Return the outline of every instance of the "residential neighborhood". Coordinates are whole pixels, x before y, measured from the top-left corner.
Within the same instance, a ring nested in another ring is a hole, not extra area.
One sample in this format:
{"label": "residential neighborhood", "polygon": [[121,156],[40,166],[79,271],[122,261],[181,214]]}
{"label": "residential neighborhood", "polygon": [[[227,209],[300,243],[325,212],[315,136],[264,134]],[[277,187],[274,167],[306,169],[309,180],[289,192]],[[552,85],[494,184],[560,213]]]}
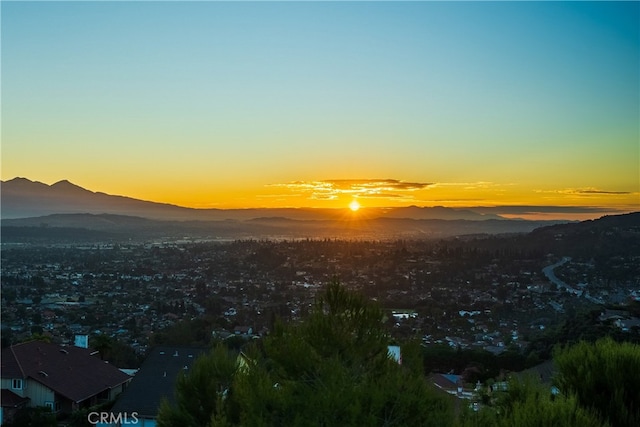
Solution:
{"label": "residential neighborhood", "polygon": [[[463,254],[461,249],[435,242],[241,241],[229,243],[111,245],[84,247],[62,247],[4,248],[2,255],[2,284],[3,337],[16,341],[24,340],[34,334],[41,334],[60,344],[72,344],[76,335],[105,335],[126,343],[141,356],[154,344],[162,344],[163,331],[181,321],[209,317],[212,329],[207,333],[220,337],[232,335],[259,336],[267,332],[274,317],[295,320],[308,311],[318,290],[333,277],[388,309],[392,334],[402,337],[420,335],[426,344],[447,343],[454,347],[480,347],[497,354],[509,345],[526,346],[527,339],[578,310],[638,300],[638,280],[631,259],[617,262],[622,277],[614,282],[601,277],[594,263],[535,253],[502,256]],[[615,320],[621,329],[631,329],[637,320],[627,312]],[[545,275],[553,265],[554,279],[562,278],[573,287],[559,286]]]}
{"label": "residential neighborhood", "polygon": [[[639,300],[640,278],[638,256],[614,254],[551,253],[530,245],[505,245],[505,238],[485,237],[439,240],[350,241],[332,240],[247,240],[227,242],[171,241],[132,243],[2,245],[2,407],[5,420],[22,407],[44,406],[61,415],[114,399],[123,391],[114,408],[134,413],[151,424],[160,395],[143,399],[136,389],[168,390],[178,369],[187,369],[199,352],[220,341],[239,352],[245,344],[268,335],[277,321],[297,323],[313,309],[318,294],[333,279],[384,309],[390,344],[418,340],[426,352],[444,347],[457,351],[481,351],[496,357],[507,354],[531,365],[550,356],[539,343],[576,315],[589,315],[594,328],[605,328],[625,339],[638,340],[639,313],[627,307]],[[470,399],[481,385],[470,379],[468,366],[453,372],[425,360],[434,385],[451,394]],[[131,380],[132,391],[125,390]]]}

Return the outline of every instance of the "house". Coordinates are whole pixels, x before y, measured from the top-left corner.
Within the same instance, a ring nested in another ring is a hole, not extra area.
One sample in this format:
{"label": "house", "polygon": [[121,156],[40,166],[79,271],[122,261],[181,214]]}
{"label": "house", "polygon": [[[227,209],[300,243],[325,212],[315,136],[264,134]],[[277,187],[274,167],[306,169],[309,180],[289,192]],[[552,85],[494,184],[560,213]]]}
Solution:
{"label": "house", "polygon": [[431,375],[431,382],[440,389],[450,394],[456,395],[462,393],[462,388],[463,384],[461,375],[445,374],[436,373]]}
{"label": "house", "polygon": [[112,400],[124,390],[131,378],[115,367],[103,361],[89,349],[70,346],[64,346],[41,341],[31,341],[8,347],[2,350],[0,371],[1,381],[3,413],[22,406],[35,407],[47,407],[56,413],[71,413],[77,410]]}
{"label": "house", "polygon": [[553,376],[557,374],[557,369],[553,361],[552,360],[546,361],[527,369],[520,372],[516,374],[517,377],[522,378],[529,376],[539,379],[541,383],[547,384],[551,384]]}
{"label": "house", "polygon": [[474,391],[469,389],[464,388],[463,379],[461,375],[447,374],[435,373],[430,376],[430,381],[439,389],[451,395],[464,399],[470,399],[474,397]]}
{"label": "house", "polygon": [[0,389],[0,400],[1,404],[0,411],[0,425],[12,421],[16,413],[22,408],[26,407],[30,399],[25,397],[20,396],[8,389]]}
{"label": "house", "polygon": [[234,334],[238,335],[247,336],[251,336],[253,332],[253,328],[249,326],[236,326],[234,329]]}
{"label": "house", "polygon": [[614,324],[621,329],[621,330],[626,332],[629,331],[633,328],[640,328],[640,318],[632,317],[631,318],[625,319],[619,319],[615,320]]}
{"label": "house", "polygon": [[[557,372],[557,368],[552,360],[546,361],[525,370],[515,373],[515,378],[522,380],[528,377],[538,379],[541,383],[549,386],[551,394],[556,395],[559,393],[559,389],[553,384],[553,379]],[[493,391],[506,391],[508,388],[508,382],[497,383],[493,385]],[[497,387],[502,384],[502,388]]]}
{"label": "house", "polygon": [[396,362],[401,365],[402,363],[402,359],[401,350],[400,346],[390,345],[388,347],[387,345],[388,357],[390,358]]}
{"label": "house", "polygon": [[[197,357],[205,353],[206,349],[200,348],[159,346],[153,349],[143,363],[127,389],[117,400],[111,410],[112,419],[123,418],[126,413],[131,419],[135,413],[136,426],[143,427],[156,426],[156,419],[161,401],[165,398],[171,403],[175,404],[174,391],[177,377],[179,373],[188,371]],[[107,425],[116,426],[124,425],[117,422]]]}

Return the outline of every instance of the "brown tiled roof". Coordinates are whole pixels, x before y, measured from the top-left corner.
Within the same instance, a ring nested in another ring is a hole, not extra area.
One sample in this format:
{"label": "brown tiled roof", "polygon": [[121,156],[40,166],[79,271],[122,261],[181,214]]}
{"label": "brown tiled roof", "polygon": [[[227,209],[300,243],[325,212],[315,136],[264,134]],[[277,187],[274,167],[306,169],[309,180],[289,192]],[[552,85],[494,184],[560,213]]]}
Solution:
{"label": "brown tiled roof", "polygon": [[75,402],[79,402],[128,381],[130,377],[115,367],[91,355],[91,350],[72,346],[64,346],[38,341],[32,341],[15,345],[2,350],[2,378],[25,378],[30,377],[69,399]]}
{"label": "brown tiled roof", "polygon": [[457,390],[458,385],[455,381],[451,381],[453,376],[449,375],[449,376],[442,374],[436,373],[431,375],[431,381],[441,389],[450,390]]}
{"label": "brown tiled roof", "polygon": [[24,372],[20,366],[13,352],[13,347],[9,347],[2,350],[0,361],[0,376],[3,378],[7,378],[11,379],[16,378],[25,378],[26,376]]}

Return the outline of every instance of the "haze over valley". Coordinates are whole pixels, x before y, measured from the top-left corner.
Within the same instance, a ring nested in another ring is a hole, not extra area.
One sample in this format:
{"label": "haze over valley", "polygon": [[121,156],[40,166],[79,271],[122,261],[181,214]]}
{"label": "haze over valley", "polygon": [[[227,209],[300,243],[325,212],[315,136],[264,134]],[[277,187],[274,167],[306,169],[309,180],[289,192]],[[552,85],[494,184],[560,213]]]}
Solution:
{"label": "haze over valley", "polygon": [[[492,212],[501,209],[477,208],[460,209],[440,207],[425,207],[363,208],[354,210],[346,208],[194,209],[89,191],[66,180],[49,185],[22,178],[18,178],[1,183],[3,242],[24,238],[63,236],[84,239],[180,239],[313,238],[370,239],[413,238],[429,238],[456,235],[528,232],[538,227],[567,221],[531,221],[505,218]],[[520,207],[521,211],[538,209],[544,211],[545,207]]]}

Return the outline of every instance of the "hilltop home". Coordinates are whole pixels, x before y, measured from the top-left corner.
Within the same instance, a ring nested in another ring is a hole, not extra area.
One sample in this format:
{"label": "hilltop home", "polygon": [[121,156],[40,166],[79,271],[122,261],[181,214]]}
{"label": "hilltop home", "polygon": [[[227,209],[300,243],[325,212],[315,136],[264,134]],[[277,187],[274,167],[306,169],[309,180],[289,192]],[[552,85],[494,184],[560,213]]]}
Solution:
{"label": "hilltop home", "polygon": [[100,423],[99,426],[119,426],[127,424],[121,421],[112,421],[118,417],[131,417],[135,414],[136,420],[135,424],[139,427],[155,427],[159,406],[163,399],[167,399],[170,403],[175,404],[175,387],[178,375],[182,373],[186,374],[197,357],[206,353],[206,349],[201,348],[173,347],[162,346],[152,349],[132,381],[126,392],[121,395],[111,409],[112,418],[110,423]]}
{"label": "hilltop home", "polygon": [[31,341],[8,347],[2,350],[0,371],[2,395],[3,414],[14,412],[16,405],[32,407],[48,407],[55,413],[68,413],[114,399],[125,389],[131,377],[101,359],[89,349],[70,346],[65,346],[39,341]]}

